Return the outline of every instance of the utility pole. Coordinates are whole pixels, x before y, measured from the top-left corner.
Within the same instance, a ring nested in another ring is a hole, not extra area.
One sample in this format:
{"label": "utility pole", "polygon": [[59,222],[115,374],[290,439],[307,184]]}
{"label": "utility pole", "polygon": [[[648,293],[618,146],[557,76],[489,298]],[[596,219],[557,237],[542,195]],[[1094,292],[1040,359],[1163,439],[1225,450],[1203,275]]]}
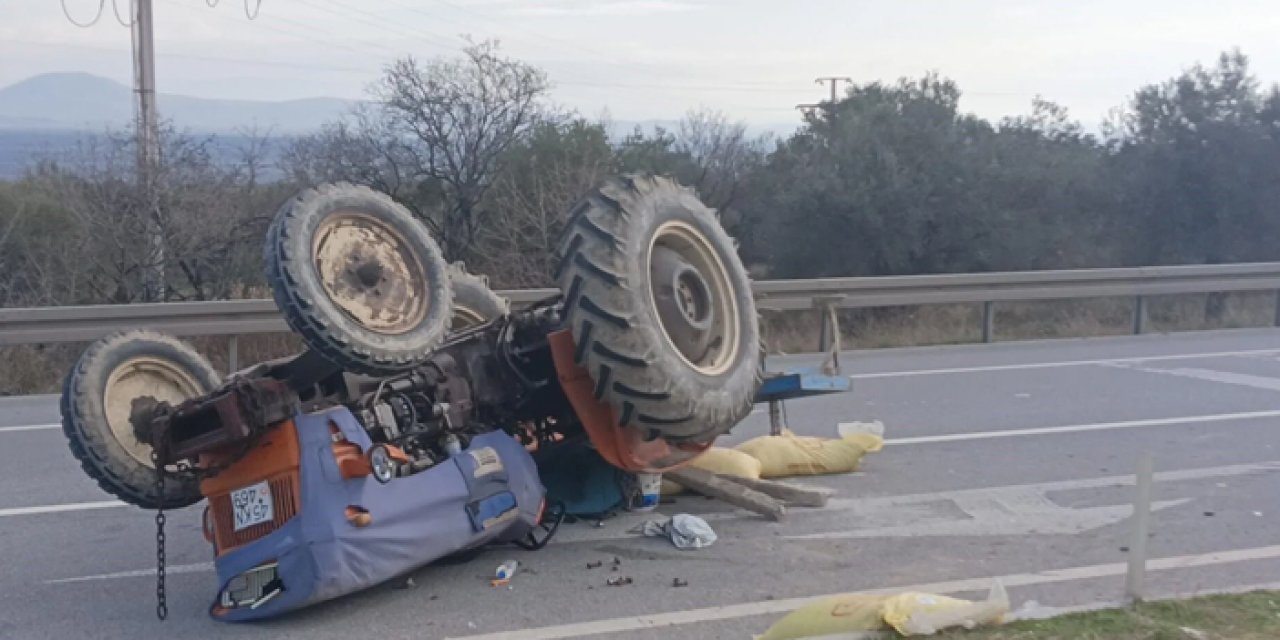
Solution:
{"label": "utility pole", "polygon": [[132,47],[134,59],[134,80],[138,175],[149,211],[148,231],[150,250],[144,276],[146,298],[151,301],[162,300],[165,292],[164,263],[165,256],[162,223],[157,190],[157,181],[160,163],[160,146],[155,84],[155,59],[152,0],[130,0],[132,12]]}
{"label": "utility pole", "polygon": [[797,104],[795,108],[802,111],[806,116],[812,113],[814,109],[822,108],[825,105],[819,104]]}
{"label": "utility pole", "polygon": [[830,102],[833,107],[838,100],[837,90],[837,86],[840,81],[846,84],[852,84],[852,78],[846,77],[827,76],[815,79],[815,83],[820,85],[826,82],[830,84]]}

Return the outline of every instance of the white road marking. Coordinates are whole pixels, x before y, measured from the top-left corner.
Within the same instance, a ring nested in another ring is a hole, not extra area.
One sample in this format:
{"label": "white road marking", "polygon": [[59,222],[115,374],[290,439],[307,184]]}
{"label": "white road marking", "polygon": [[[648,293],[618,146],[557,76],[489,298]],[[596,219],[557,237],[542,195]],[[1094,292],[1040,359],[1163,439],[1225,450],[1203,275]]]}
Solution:
{"label": "white road marking", "polygon": [[1027,436],[1151,427],[1162,427],[1194,424],[1248,420],[1280,417],[1280,410],[1259,411],[1148,419],[1058,426],[981,432],[970,432],[889,439],[883,443],[887,446],[893,446],[993,439],[1000,438]]}
{"label": "white road marking", "polygon": [[0,433],[44,430],[61,429],[62,424],[51,424],[44,424],[24,425],[0,427]]}
{"label": "white road marking", "polygon": [[1223,357],[1250,356],[1280,354],[1280,349],[1258,349],[1250,350],[1193,353],[1104,359],[1025,363],[1002,365],[996,365],[887,372],[853,374],[848,377],[855,380],[935,375],[973,373],[979,372],[1002,371],[1098,365],[1111,365],[1128,363]]}
{"label": "white road marking", "polygon": [[[1132,505],[1111,505],[1080,508],[1064,507],[1053,502],[1042,493],[1034,491],[1009,491],[993,490],[982,496],[951,501],[963,514],[918,512],[901,507],[909,505],[897,500],[894,505],[900,514],[897,519],[907,522],[885,526],[866,526],[875,519],[850,518],[857,524],[837,531],[781,536],[785,539],[806,540],[982,536],[1057,535],[1078,534],[1116,524],[1128,519],[1132,513]],[[1155,512],[1189,503],[1190,498],[1153,502],[1150,511]]]}
{"label": "white road marking", "polygon": [[[558,640],[605,634],[610,634],[764,615],[784,613],[836,594],[763,601],[630,617],[625,617],[518,630],[455,637],[451,640]],[[986,591],[997,579],[1007,588],[1068,582],[1125,575],[1128,563],[1110,563],[984,578],[974,578],[870,590],[864,593],[892,593],[907,591],[946,594],[962,592]],[[1153,559],[1148,562],[1148,572],[1156,572],[1280,558],[1280,545]]]}
{"label": "white road marking", "polygon": [[118,501],[101,501],[97,502],[87,502],[12,508],[0,509],[0,517],[6,517],[81,511],[129,506],[125,503]]}
{"label": "white road marking", "polygon": [[[44,580],[44,584],[65,584],[138,577],[151,577],[156,576],[157,572],[155,568],[146,569],[59,579]],[[167,575],[208,572],[214,570],[214,564],[210,562],[181,565],[167,565],[165,569]]]}
{"label": "white road marking", "polygon": [[1128,365],[1111,365],[1120,368],[1148,373],[1175,376],[1220,383],[1229,384],[1276,391],[1280,391],[1280,378],[1254,375],[1199,368],[1185,368],[1161,369]]}
{"label": "white road marking", "polygon": [[[1134,475],[1120,475],[1047,482],[862,498],[832,498],[824,508],[788,510],[788,515],[796,518],[850,511],[848,519],[865,528],[897,528],[891,534],[900,537],[927,523],[954,521],[954,510],[938,509],[939,503],[952,502],[964,509],[966,505],[979,510],[985,500],[1002,499],[1018,506],[1022,513],[1043,511],[1046,494],[1074,490],[1131,486],[1134,482]],[[550,544],[567,544],[625,539],[635,537],[629,529],[655,517],[653,513],[622,514],[610,520],[608,528],[570,528],[561,530]],[[1280,461],[1264,462],[1157,472],[1152,479],[1158,483],[1195,481],[1280,472]],[[1127,517],[1132,507],[1125,505],[1087,514],[1085,519],[1075,518],[1068,522],[1046,520],[1043,524],[1070,534],[1070,524],[1090,525],[1101,520]],[[709,522],[756,520],[758,516],[741,511],[696,513]],[[992,527],[1028,529],[1026,516],[1021,521],[1000,525],[989,519]]]}

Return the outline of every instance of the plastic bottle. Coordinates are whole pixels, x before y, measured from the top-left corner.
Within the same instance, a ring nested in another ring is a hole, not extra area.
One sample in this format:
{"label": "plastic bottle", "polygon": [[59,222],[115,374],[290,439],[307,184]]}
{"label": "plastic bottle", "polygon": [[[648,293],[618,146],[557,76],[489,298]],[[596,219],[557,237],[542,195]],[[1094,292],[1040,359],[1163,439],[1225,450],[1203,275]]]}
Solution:
{"label": "plastic bottle", "polygon": [[444,447],[447,454],[451,457],[458,455],[463,451],[459,440],[454,434],[448,434],[445,438],[444,443]]}
{"label": "plastic bottle", "polygon": [[505,582],[510,580],[513,575],[517,572],[520,564],[518,560],[511,559],[506,561],[499,565],[495,571],[495,581]]}

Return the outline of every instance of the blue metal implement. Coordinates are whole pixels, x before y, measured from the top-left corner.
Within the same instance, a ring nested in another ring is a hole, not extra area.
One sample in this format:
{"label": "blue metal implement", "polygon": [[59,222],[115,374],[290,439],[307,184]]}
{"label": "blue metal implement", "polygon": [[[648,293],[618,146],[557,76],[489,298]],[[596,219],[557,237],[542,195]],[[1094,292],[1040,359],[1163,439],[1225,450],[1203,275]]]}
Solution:
{"label": "blue metal implement", "polygon": [[764,403],[850,391],[852,381],[846,376],[824,374],[816,369],[800,369],[779,373],[766,373],[765,378],[755,397],[755,403]]}

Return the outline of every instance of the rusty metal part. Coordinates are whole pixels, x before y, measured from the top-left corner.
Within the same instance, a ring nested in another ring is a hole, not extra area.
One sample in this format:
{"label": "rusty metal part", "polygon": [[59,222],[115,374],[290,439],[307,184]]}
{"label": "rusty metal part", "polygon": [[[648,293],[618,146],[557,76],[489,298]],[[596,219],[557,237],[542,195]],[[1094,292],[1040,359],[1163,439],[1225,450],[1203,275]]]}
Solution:
{"label": "rusty metal part", "polygon": [[[140,356],[127,360],[110,372],[103,393],[104,410],[108,425],[114,437],[124,450],[139,463],[148,467],[152,466],[151,444],[144,435],[149,432],[149,426],[139,429],[134,412],[144,412],[160,403],[175,405],[201,395],[203,385],[192,374],[176,363],[162,357]],[[150,399],[141,405],[135,406],[135,399]]]}
{"label": "rusty metal part", "polygon": [[321,283],[327,296],[345,313],[369,330],[390,335],[403,334],[419,326],[427,315],[430,297],[425,289],[429,283],[424,268],[399,232],[374,218],[356,211],[339,211],[330,215],[314,234],[313,259]]}
{"label": "rusty metal part", "polygon": [[185,402],[172,410],[172,414],[157,416],[164,423],[160,436],[163,442],[159,448],[167,463],[194,458],[198,455],[248,441],[252,436],[293,415],[299,403],[297,396],[286,382],[270,378],[253,379],[235,378],[221,390],[205,397]]}

